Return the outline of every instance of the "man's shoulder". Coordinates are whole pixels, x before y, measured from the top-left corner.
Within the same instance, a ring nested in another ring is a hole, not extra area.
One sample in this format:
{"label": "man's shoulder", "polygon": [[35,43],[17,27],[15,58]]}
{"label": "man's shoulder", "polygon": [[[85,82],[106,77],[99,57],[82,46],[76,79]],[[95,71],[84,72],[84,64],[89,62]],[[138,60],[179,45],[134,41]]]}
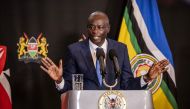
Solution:
{"label": "man's shoulder", "polygon": [[80,41],[73,43],[69,45],[68,46],[69,49],[78,49],[88,44],[88,40],[83,40],[85,41]]}
{"label": "man's shoulder", "polygon": [[125,47],[126,45],[124,43],[120,42],[117,41],[109,38],[107,38],[108,42],[109,43],[115,46]]}

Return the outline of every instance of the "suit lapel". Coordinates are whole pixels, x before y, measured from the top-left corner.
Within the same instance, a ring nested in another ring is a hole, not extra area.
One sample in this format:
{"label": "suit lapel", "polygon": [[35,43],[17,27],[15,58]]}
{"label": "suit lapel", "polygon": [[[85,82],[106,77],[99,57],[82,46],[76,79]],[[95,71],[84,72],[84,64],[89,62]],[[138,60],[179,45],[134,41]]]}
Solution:
{"label": "suit lapel", "polygon": [[106,73],[106,79],[107,83],[111,85],[114,79],[114,75],[116,74],[113,74],[114,68],[113,64],[111,63],[113,63],[111,59],[109,57],[109,51],[114,48],[114,46],[113,42],[109,39],[107,39],[108,43],[107,51],[106,60],[106,71],[107,75]]}
{"label": "suit lapel", "polygon": [[99,85],[98,78],[96,74],[96,72],[92,57],[91,52],[89,46],[89,41],[87,40],[85,40],[82,46],[81,52],[83,56],[83,59],[85,62],[89,72],[87,73],[91,73],[91,77],[90,78],[95,81],[97,85]]}
{"label": "suit lapel", "polygon": [[110,39],[107,39],[108,43],[107,51],[106,58],[106,69],[107,73],[110,72],[109,70],[113,71],[112,70],[113,66],[112,65],[112,61],[109,57],[109,53],[110,49],[113,49],[114,47],[114,46]]}

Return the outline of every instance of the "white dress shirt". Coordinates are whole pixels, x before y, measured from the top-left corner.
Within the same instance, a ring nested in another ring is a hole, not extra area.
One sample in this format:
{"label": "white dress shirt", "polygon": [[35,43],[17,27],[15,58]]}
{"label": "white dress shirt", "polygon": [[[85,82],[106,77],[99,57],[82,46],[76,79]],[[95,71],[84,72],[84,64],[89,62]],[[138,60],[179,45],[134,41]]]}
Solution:
{"label": "white dress shirt", "polygon": [[[103,49],[103,50],[105,54],[106,57],[107,51],[108,43],[106,39],[103,44],[102,43],[102,47],[101,45],[100,47],[96,45],[89,40],[89,45],[92,57],[93,58],[93,62],[96,69],[96,50],[98,47]],[[105,57],[105,59],[106,59],[106,58]],[[104,59],[104,61],[105,61],[105,60]]]}

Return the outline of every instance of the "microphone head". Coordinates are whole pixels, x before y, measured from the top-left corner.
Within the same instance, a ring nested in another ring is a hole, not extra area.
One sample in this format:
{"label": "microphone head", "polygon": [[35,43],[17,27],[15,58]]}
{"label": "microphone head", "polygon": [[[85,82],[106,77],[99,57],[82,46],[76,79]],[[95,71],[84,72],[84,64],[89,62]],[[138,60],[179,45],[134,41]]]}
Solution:
{"label": "microphone head", "polygon": [[103,48],[97,48],[96,51],[96,56],[98,60],[101,55],[104,59],[105,58],[105,54],[103,50]]}
{"label": "microphone head", "polygon": [[111,49],[109,52],[109,56],[112,61],[113,59],[113,57],[117,57],[117,55],[115,49]]}

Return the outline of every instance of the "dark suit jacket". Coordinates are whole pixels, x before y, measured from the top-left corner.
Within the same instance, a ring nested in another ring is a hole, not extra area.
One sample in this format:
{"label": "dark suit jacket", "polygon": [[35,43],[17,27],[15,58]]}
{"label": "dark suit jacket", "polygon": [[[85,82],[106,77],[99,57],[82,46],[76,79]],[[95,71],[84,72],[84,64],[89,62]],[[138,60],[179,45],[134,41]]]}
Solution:
{"label": "dark suit jacket", "polygon": [[[84,74],[83,80],[84,82],[84,90],[103,90],[108,89],[104,86],[100,87],[98,80],[98,79],[93,61],[90,50],[89,45],[89,41],[88,39],[81,42],[77,42],[68,46],[68,52],[64,60],[63,77],[65,81],[65,85],[63,89],[64,90],[61,90],[62,93],[69,90],[72,90],[72,74],[77,73]],[[107,38],[108,44],[106,59],[106,71],[107,73],[105,78],[106,78],[107,83],[112,84],[114,84],[115,80],[114,81],[115,75],[113,63],[110,59],[108,54],[110,49],[115,49],[118,56],[118,61],[122,72],[119,78],[118,79],[118,83],[116,87],[113,89],[118,90],[131,90],[131,89],[135,90],[142,89],[140,85],[140,78],[134,78],[131,69],[128,55],[127,48],[125,45],[119,42]]]}

